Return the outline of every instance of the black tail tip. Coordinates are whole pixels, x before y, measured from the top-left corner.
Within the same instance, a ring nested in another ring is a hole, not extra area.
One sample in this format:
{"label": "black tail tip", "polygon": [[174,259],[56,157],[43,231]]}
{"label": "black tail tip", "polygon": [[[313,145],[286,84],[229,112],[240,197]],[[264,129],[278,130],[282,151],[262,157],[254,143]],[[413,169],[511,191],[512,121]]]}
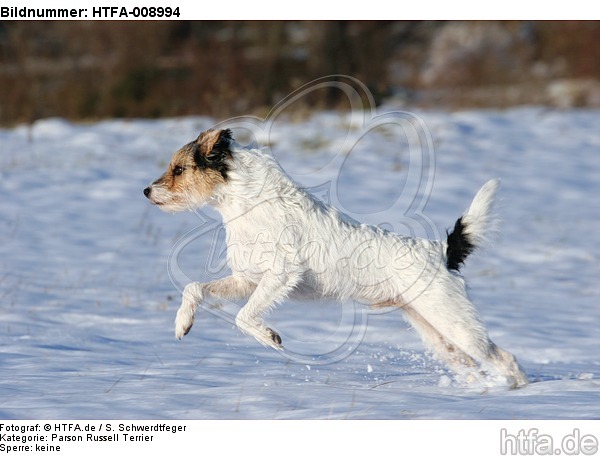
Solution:
{"label": "black tail tip", "polygon": [[472,253],[476,246],[471,241],[467,233],[464,231],[466,226],[461,216],[456,222],[452,232],[447,233],[447,249],[446,253],[447,259],[447,268],[450,270],[454,270],[458,271],[468,256]]}

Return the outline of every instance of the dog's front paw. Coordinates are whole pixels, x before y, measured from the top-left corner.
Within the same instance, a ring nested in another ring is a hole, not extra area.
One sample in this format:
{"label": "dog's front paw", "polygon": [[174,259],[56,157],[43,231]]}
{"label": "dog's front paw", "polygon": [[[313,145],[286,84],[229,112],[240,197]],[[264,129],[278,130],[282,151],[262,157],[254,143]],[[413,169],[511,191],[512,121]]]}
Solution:
{"label": "dog's front paw", "polygon": [[175,336],[179,339],[188,334],[193,325],[196,311],[198,305],[201,301],[203,296],[202,289],[202,284],[194,282],[187,285],[183,291],[182,302],[175,319]]}
{"label": "dog's front paw", "polygon": [[188,334],[191,329],[193,325],[193,322],[190,322],[190,323],[186,325],[176,321],[175,335],[177,339],[181,340],[184,336]]}
{"label": "dog's front paw", "polygon": [[237,327],[244,333],[253,337],[260,343],[265,346],[279,350],[283,350],[282,340],[278,333],[271,329],[256,321],[249,321],[237,315],[236,322]]}
{"label": "dog's front paw", "polygon": [[266,327],[255,327],[245,331],[248,334],[253,336],[258,342],[267,347],[269,347],[279,351],[283,350],[282,340],[278,333],[270,328]]}
{"label": "dog's front paw", "polygon": [[176,316],[175,323],[175,335],[177,339],[181,339],[188,334],[192,327],[194,322],[194,314],[189,312],[183,305],[178,311]]}
{"label": "dog's front paw", "polygon": [[282,340],[278,333],[274,331],[270,328],[266,328],[267,334],[270,338],[272,342],[273,343],[268,345],[278,350],[283,350],[282,341]]}

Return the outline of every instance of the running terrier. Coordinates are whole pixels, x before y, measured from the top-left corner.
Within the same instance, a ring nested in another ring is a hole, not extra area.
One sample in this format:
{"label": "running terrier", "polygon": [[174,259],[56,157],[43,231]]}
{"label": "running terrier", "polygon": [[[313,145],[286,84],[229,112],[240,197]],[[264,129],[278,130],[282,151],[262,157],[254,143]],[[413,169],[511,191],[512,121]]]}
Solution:
{"label": "running terrier", "polygon": [[180,339],[191,330],[197,308],[209,296],[231,299],[248,299],[234,320],[238,328],[264,345],[279,350],[283,349],[281,337],[264,323],[263,318],[273,307],[287,298],[318,297],[356,300],[374,307],[398,307],[420,335],[424,343],[436,358],[461,375],[467,372],[480,378],[499,377],[511,387],[527,385],[528,379],[513,355],[501,349],[491,341],[474,305],[469,298],[459,269],[467,257],[484,242],[493,224],[492,207],[500,181],[492,179],[479,190],[467,211],[459,218],[444,242],[403,236],[372,226],[361,224],[318,200],[291,180],[270,156],[256,149],[243,148],[234,141],[230,129],[205,131],[175,153],[166,172],[143,191],[150,202],[166,212],[194,210],[208,203],[220,212],[226,229],[227,261],[233,275],[205,283],[193,282],[185,287],[175,322],[175,336]]}

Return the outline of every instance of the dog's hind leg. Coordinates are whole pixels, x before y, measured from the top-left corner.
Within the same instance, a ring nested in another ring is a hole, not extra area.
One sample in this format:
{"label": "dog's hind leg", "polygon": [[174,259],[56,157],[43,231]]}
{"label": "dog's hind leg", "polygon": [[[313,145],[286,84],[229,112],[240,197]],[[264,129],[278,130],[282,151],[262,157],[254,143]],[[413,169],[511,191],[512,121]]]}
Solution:
{"label": "dog's hind leg", "polygon": [[[500,374],[510,387],[518,387],[527,384],[527,377],[518,364],[514,356],[496,346],[490,339],[472,304],[466,295],[462,293],[455,294],[447,293],[444,299],[434,295],[427,296],[425,301],[419,299],[403,307],[407,319],[420,334],[424,342],[439,360],[447,364],[450,369],[460,375],[466,373],[484,378]],[[431,305],[432,301],[438,305]]]}
{"label": "dog's hind leg", "polygon": [[371,308],[384,308],[393,307],[400,308],[403,312],[404,317],[419,334],[424,344],[434,355],[439,361],[444,363],[454,369],[462,367],[466,367],[473,368],[478,366],[476,360],[449,340],[418,312],[410,305],[405,303],[398,299],[395,299],[372,304]]}
{"label": "dog's hind leg", "polygon": [[207,295],[230,299],[235,299],[248,298],[257,286],[255,284],[237,276],[230,276],[225,278],[205,283],[193,282],[187,285],[184,289],[182,299],[182,303],[177,313],[175,324],[175,333],[177,338],[180,339],[189,332],[193,325],[196,311],[198,307]]}
{"label": "dog's hind leg", "polygon": [[430,349],[438,360],[446,364],[453,370],[457,370],[463,367],[476,368],[478,364],[475,359],[446,338],[432,325],[424,318],[410,305],[406,305],[402,307],[405,317],[418,332],[426,347]]}
{"label": "dog's hind leg", "polygon": [[529,383],[527,376],[517,361],[515,356],[499,347],[492,342],[490,342],[490,347],[485,362],[489,364],[497,371],[506,378],[508,383],[515,388],[524,386]]}

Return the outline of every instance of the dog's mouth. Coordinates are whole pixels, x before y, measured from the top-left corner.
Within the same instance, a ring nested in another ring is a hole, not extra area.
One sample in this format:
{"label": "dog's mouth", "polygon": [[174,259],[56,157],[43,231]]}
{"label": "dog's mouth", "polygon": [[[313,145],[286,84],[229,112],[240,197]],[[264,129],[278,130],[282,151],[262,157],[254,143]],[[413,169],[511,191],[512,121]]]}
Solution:
{"label": "dog's mouth", "polygon": [[157,201],[152,199],[149,199],[149,202],[153,205],[157,205],[155,206],[160,207],[165,206],[166,203],[161,201]]}
{"label": "dog's mouth", "polygon": [[163,204],[164,203],[155,200],[150,196],[147,197],[150,204],[159,206]]}
{"label": "dog's mouth", "polygon": [[146,187],[143,192],[144,194],[152,205],[155,205],[160,206],[164,204],[163,202],[157,201],[153,198],[152,191],[151,187]]}
{"label": "dog's mouth", "polygon": [[160,188],[156,189],[148,188],[144,190],[144,194],[152,206],[153,204],[165,212],[172,213],[182,211],[188,207],[182,204],[180,195],[167,194]]}

